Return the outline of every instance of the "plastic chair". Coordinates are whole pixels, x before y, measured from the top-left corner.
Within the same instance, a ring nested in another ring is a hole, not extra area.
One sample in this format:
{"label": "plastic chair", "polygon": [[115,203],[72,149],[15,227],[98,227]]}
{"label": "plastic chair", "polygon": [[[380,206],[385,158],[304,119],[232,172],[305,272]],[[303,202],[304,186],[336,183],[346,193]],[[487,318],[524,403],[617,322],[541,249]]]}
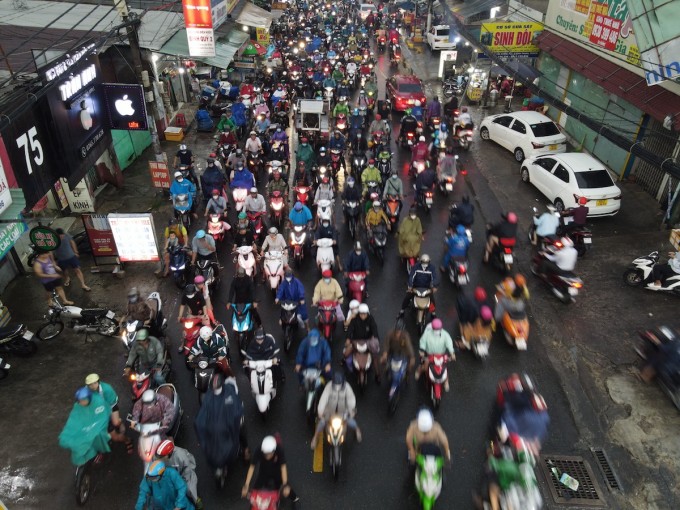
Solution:
{"label": "plastic chair", "polygon": [[182,113],[177,113],[175,117],[175,123],[176,127],[186,127],[187,125],[185,115]]}

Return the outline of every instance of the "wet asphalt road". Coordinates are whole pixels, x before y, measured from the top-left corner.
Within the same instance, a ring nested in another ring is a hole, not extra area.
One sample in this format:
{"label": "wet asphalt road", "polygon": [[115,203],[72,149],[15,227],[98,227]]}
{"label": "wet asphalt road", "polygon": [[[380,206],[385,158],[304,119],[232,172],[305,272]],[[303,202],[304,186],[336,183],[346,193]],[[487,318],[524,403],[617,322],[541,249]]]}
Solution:
{"label": "wet asphalt road", "polygon": [[[312,432],[305,423],[303,396],[297,387],[292,362],[299,338],[283,364],[288,380],[265,419],[259,417],[242,368],[235,369],[246,410],[250,445],[255,449],[266,434],[281,432],[287,457],[290,481],[300,495],[303,509],[337,508],[371,508],[418,509],[417,495],[405,459],[404,435],[409,422],[428,400],[423,385],[410,381],[394,417],[387,417],[386,384],[379,386],[371,382],[365,394],[358,397],[358,420],[365,441],[357,445],[352,437],[346,445],[340,478],[334,482],[324,454],[324,472],[313,473],[313,454],[309,447]],[[471,495],[479,485],[496,382],[513,371],[526,371],[534,376],[550,407],[552,425],[544,451],[569,454],[579,438],[558,378],[547,361],[542,331],[533,319],[528,352],[516,352],[498,335],[492,345],[490,359],[483,364],[464,351],[450,367],[451,391],[445,395],[436,417],[447,433],[452,447],[453,460],[446,472],[438,508],[472,509]],[[496,220],[500,207],[484,178],[477,171],[473,151],[460,157],[469,174],[457,181],[453,194],[446,199],[438,193],[430,216],[419,213],[427,234],[421,251],[430,254],[438,266],[442,251],[442,239],[450,203],[468,193],[475,203],[476,219],[473,230],[474,242],[470,251],[471,289],[482,284],[489,292],[502,276],[480,263],[483,251],[484,223]],[[192,378],[173,348],[173,381],[180,393],[185,417],[177,443],[197,455],[199,487],[206,508],[247,508],[240,496],[246,469],[241,463],[233,467],[224,490],[217,490],[194,435],[192,420],[199,408]],[[59,424],[48,435],[35,420],[35,412],[29,419],[22,413],[29,442],[31,431],[41,431],[40,449],[27,455],[47,454],[44,465],[36,468],[39,475],[34,497],[11,508],[69,508],[73,508],[72,471],[64,452],[55,447]],[[406,288],[406,273],[397,256],[396,240],[390,235],[385,264],[381,268],[373,257],[368,300],[382,336],[393,324]],[[117,444],[104,477],[90,503],[91,508],[132,509],[143,467],[136,455],[128,457]],[[449,332],[455,332],[455,290],[449,281],[444,279],[437,295],[438,312]],[[114,365],[116,374],[123,365],[119,344],[99,342],[94,350],[90,344],[80,350],[92,352],[92,366]],[[179,294],[170,281],[159,284],[170,323],[168,334],[175,348],[181,331],[175,319]],[[231,322],[223,306],[235,264],[224,250],[219,256],[224,268],[221,291],[215,305],[217,318],[227,325]],[[260,309],[267,331],[279,339],[278,310],[265,288],[259,284]],[[299,274],[310,297],[319,275],[309,258]],[[406,165],[410,155],[393,144],[394,162],[403,180],[407,184]],[[512,164],[512,155],[488,144],[485,155],[503,165]],[[333,340],[334,369],[339,359],[344,336],[339,326]],[[344,225],[338,224],[342,257],[350,249],[351,241]],[[122,414],[130,409],[124,381],[110,381],[120,390]],[[381,55],[378,73],[382,98],[388,61]],[[43,377],[38,373],[28,383],[56,384],[56,372]],[[122,299],[126,283],[114,283],[111,290]],[[406,326],[416,341],[413,315],[407,314]],[[426,51],[422,57],[430,70],[437,62]],[[399,116],[393,116],[393,131],[398,129]],[[35,371],[50,371],[42,362]],[[45,447],[45,436],[53,442]],[[232,357],[236,348],[232,340]]]}

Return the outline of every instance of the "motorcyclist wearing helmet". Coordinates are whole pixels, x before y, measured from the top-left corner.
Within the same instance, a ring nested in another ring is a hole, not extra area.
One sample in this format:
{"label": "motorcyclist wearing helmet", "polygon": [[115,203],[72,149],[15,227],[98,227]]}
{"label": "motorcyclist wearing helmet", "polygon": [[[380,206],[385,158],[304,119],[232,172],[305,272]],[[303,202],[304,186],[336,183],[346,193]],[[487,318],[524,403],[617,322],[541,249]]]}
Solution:
{"label": "motorcyclist wearing helmet", "polygon": [[561,240],[562,247],[553,252],[547,250],[543,252],[545,258],[541,263],[540,272],[543,274],[553,273],[558,274],[574,271],[577,261],[578,253],[571,239],[564,236]]}
{"label": "motorcyclist wearing helmet", "polygon": [[356,106],[359,109],[364,108],[368,109],[369,104],[365,89],[363,88],[359,90],[359,95],[357,99]]}
{"label": "motorcyclist wearing helmet", "polygon": [[447,460],[451,461],[451,453],[447,436],[440,424],[434,420],[432,413],[429,409],[421,409],[418,413],[417,418],[410,423],[406,433],[406,444],[408,451],[408,458],[410,463],[414,463],[417,455],[425,445],[433,445],[439,448],[444,454]]}
{"label": "motorcyclist wearing helmet", "polygon": [[250,490],[250,484],[256,469],[259,465],[258,474],[252,488],[256,490],[280,491],[283,497],[287,497],[292,503],[294,509],[299,498],[289,483],[287,467],[284,452],[279,440],[273,436],[267,436],[263,439],[261,447],[253,456],[247,473],[245,482],[240,495],[245,498]]}
{"label": "motorcyclist wearing helmet", "polygon": [[173,162],[173,167],[176,168],[181,165],[184,166],[192,167],[194,163],[194,156],[192,152],[186,145],[182,143],[179,147],[179,149],[176,153]]}
{"label": "motorcyclist wearing helmet", "polygon": [[526,306],[526,302],[529,298],[529,291],[526,285],[526,279],[522,274],[518,274],[513,277],[509,277],[505,278],[497,285],[495,315],[495,321],[501,322],[506,312],[521,312],[525,310]]}
{"label": "motorcyclist wearing helmet", "polygon": [[432,100],[432,101],[427,104],[427,118],[429,123],[433,118],[441,118],[441,104],[439,100],[439,97],[435,95]]}
{"label": "motorcyclist wearing helmet", "polygon": [[[171,184],[169,192],[173,202],[174,207],[176,203],[179,195],[187,195],[190,204],[190,212],[193,214],[195,210],[197,201],[196,190],[195,184],[190,180],[184,178],[182,172],[178,171],[174,173],[174,179]],[[175,217],[179,216],[178,210],[175,206]]]}
{"label": "motorcyclist wearing helmet", "polygon": [[[221,190],[226,186],[226,180],[222,171],[215,163],[215,158],[211,157],[207,157],[207,165],[200,178],[204,198],[207,203],[210,200],[214,189]],[[226,203],[222,210],[226,209]]]}
{"label": "motorcyclist wearing helmet", "polygon": [[124,375],[127,376],[134,367],[138,366],[140,371],[151,371],[157,386],[164,384],[165,380],[162,370],[165,362],[165,349],[161,342],[155,337],[151,336],[145,327],[137,332],[136,339],[131,348],[124,369]]}
{"label": "motorcyclist wearing helmet", "polygon": [[518,218],[514,212],[510,212],[501,215],[501,221],[488,227],[487,232],[487,242],[483,261],[488,264],[489,257],[493,250],[499,243],[499,239],[510,239],[514,241],[516,238]]}
{"label": "motorcyclist wearing helmet", "polygon": [[248,169],[240,161],[237,162],[234,170],[231,175],[230,184],[232,190],[236,188],[249,189],[256,186],[255,178],[252,172]]}
{"label": "motorcyclist wearing helmet", "polygon": [[[417,288],[432,289],[433,292],[430,298],[434,306],[434,295],[439,284],[439,275],[434,265],[430,263],[430,258],[428,254],[422,254],[419,261],[413,266],[409,275],[407,292],[398,315],[403,316],[405,309],[410,305],[413,289]],[[437,314],[432,312],[433,316]]]}
{"label": "motorcyclist wearing helmet", "polygon": [[135,506],[135,510],[141,510],[148,508],[171,509],[194,510],[194,505],[187,496],[187,485],[177,470],[172,467],[166,467],[164,462],[157,460],[151,463],[147,471],[140,484],[139,495]]}
{"label": "motorcyclist wearing helmet", "polygon": [[352,114],[349,118],[349,128],[350,140],[354,143],[357,137],[357,134],[362,132],[364,127],[365,118],[361,115],[358,107],[355,107],[352,112]]}
{"label": "motorcyclist wearing helmet", "polygon": [[348,305],[348,310],[344,320],[343,325],[345,332],[347,331],[351,322],[354,318],[358,316],[358,310],[361,303],[357,299],[352,299]]}
{"label": "motorcyclist wearing helmet", "polygon": [[461,262],[466,261],[470,242],[466,234],[466,228],[462,225],[458,225],[454,234],[450,236],[446,236],[444,240],[445,252],[440,269],[442,272],[446,272],[446,268],[448,268],[449,264],[452,260]]}
{"label": "motorcyclist wearing helmet", "polygon": [[331,158],[325,146],[319,147],[317,158],[317,166],[320,167],[324,166],[329,167],[331,162]]}
{"label": "motorcyclist wearing helmet", "polygon": [[405,258],[414,258],[419,256],[420,249],[423,238],[423,229],[422,224],[417,215],[417,211],[415,204],[410,207],[408,215],[402,221],[399,226],[398,232],[399,242],[398,248],[400,257]]}
{"label": "motorcyclist wearing helmet", "polygon": [[343,301],[343,293],[339,284],[335,278],[333,278],[332,270],[328,269],[322,272],[322,277],[315,286],[313,294],[312,303],[315,307],[321,301],[330,301],[340,303]]}
{"label": "motorcyclist wearing helmet", "polygon": [[243,154],[243,150],[240,148],[238,148],[228,156],[227,161],[227,173],[233,175],[234,170],[240,166],[245,168],[246,162],[245,155]]}
{"label": "motorcyclist wearing helmet", "polygon": [[[565,223],[563,231],[567,234],[575,230],[585,227],[589,210],[587,206],[588,201],[587,197],[582,196],[578,198],[578,203],[577,207],[562,211],[561,215],[562,219]],[[566,223],[567,218],[571,219],[571,223]]]}
{"label": "motorcyclist wearing helmet", "polygon": [[[425,329],[419,341],[419,347],[421,363],[415,375],[417,381],[421,374],[426,371],[429,365],[428,355],[439,355],[448,354],[453,362],[456,359],[453,341],[449,333],[444,329],[441,319],[435,318]],[[448,392],[450,388],[448,378],[444,385],[444,389]]]}
{"label": "motorcyclist wearing helmet", "polygon": [[211,324],[216,323],[215,319],[211,299],[209,286],[206,284],[205,277],[199,274],[194,277],[193,282],[196,288],[197,293],[202,295],[205,301],[206,312]]}
{"label": "motorcyclist wearing helmet", "polygon": [[537,245],[542,238],[549,236],[555,236],[560,225],[560,215],[556,208],[552,205],[548,205],[547,210],[539,216],[534,216],[533,221],[534,227],[532,238],[531,240],[533,245]]}
{"label": "motorcyclist wearing helmet", "polygon": [[333,134],[329,141],[329,150],[339,150],[341,153],[345,151],[346,145],[346,139],[344,135],[340,131],[336,130]]}
{"label": "motorcyclist wearing helmet", "polygon": [[375,319],[370,313],[369,305],[365,303],[361,303],[358,308],[358,314],[350,322],[347,330],[345,343],[343,351],[343,356],[348,369],[351,370],[352,364],[353,341],[366,340],[375,364],[374,369],[376,382],[380,384],[382,372],[380,360],[380,344],[378,328]]}
{"label": "motorcyclist wearing helmet", "polygon": [[383,224],[384,224],[387,230],[391,231],[391,223],[384,210],[383,209],[382,204],[378,199],[372,202],[372,208],[366,213],[365,220],[365,225],[369,243],[372,238],[374,229]]}
{"label": "motorcyclist wearing helmet", "polygon": [[348,282],[348,275],[352,272],[365,272],[367,276],[370,274],[370,267],[368,254],[363,249],[360,241],[356,241],[352,249],[345,258],[344,263],[344,274],[347,284]]}
{"label": "motorcyclist wearing helmet", "polygon": [[435,170],[430,166],[426,165],[423,171],[417,174],[416,179],[415,185],[416,193],[416,202],[419,203],[419,201],[422,197],[422,195],[425,191],[433,189],[437,181],[437,175]]}
{"label": "motorcyclist wearing helmet", "polygon": [[455,229],[457,225],[464,225],[467,229],[471,227],[474,221],[474,205],[470,201],[469,196],[465,195],[460,203],[455,203],[450,207],[448,225],[449,229]]}
{"label": "motorcyclist wearing helmet", "polygon": [[226,219],[226,215],[229,207],[229,205],[226,199],[222,194],[221,189],[223,188],[214,188],[211,192],[210,196],[207,202],[204,215],[206,218],[210,214],[218,214]]}
{"label": "motorcyclist wearing helmet", "polygon": [[408,108],[405,112],[404,116],[402,118],[400,126],[400,131],[398,139],[403,143],[407,133],[412,132],[415,136],[418,126],[418,120],[414,117],[412,113],[412,109]]}
{"label": "motorcyclist wearing helmet", "polygon": [[217,274],[218,268],[216,253],[216,247],[214,239],[212,236],[208,236],[203,229],[197,231],[192,243],[192,254],[191,265],[195,264],[196,260],[208,260],[212,262],[215,271]]}
{"label": "motorcyclist wearing helmet", "polygon": [[238,267],[235,276],[230,285],[226,307],[229,310],[231,303],[240,304],[252,304],[251,310],[254,323],[258,325],[262,324],[257,308],[257,302],[255,299],[255,286],[252,278],[248,277],[244,268]]}
{"label": "motorcyclist wearing helmet", "polygon": [[332,202],[334,201],[334,195],[333,186],[331,180],[328,175],[324,175],[321,182],[318,186],[314,196],[313,204],[318,206],[318,202],[321,200],[328,200]]}
{"label": "motorcyclist wearing helmet", "polygon": [[285,209],[288,198],[289,192],[289,186],[287,181],[282,178],[281,166],[276,166],[272,164],[272,178],[268,183],[266,188],[268,197],[271,198],[275,191],[279,191],[284,201],[284,207]]}
{"label": "motorcyclist wearing helmet", "polygon": [[296,161],[305,163],[305,168],[310,169],[314,166],[316,160],[316,156],[314,150],[310,144],[307,137],[302,137],[300,141],[301,142],[296,154]]}
{"label": "motorcyclist wearing helmet", "polygon": [[415,355],[410,336],[407,331],[400,329],[392,329],[387,334],[383,346],[383,353],[381,359],[382,366],[387,366],[386,363],[393,358],[404,358],[408,363],[408,371],[412,370],[415,366]]}
{"label": "motorcyclist wearing helmet", "polygon": [[413,147],[412,152],[411,163],[418,161],[427,161],[429,158],[429,148],[424,135],[420,135],[418,141]]}
{"label": "motorcyclist wearing helmet", "polygon": [[121,326],[122,325],[129,321],[139,321],[148,326],[152,320],[153,314],[151,309],[146,301],[141,299],[140,293],[137,287],[131,287],[128,292],[127,299],[128,299],[127,312],[120,321]]}
{"label": "motorcyclist wearing helmet", "polygon": [[[338,82],[337,93],[338,98],[344,97],[345,98],[349,98],[351,95],[351,90],[347,79],[342,79],[344,80]],[[353,68],[356,74],[356,64],[352,63],[348,64],[347,68],[348,72]]]}
{"label": "motorcyclist wearing helmet", "polygon": [[332,248],[336,266],[341,268],[338,252],[338,234],[336,229],[330,219],[326,218],[319,221],[319,225],[314,232],[313,253],[314,258],[316,258],[317,252],[317,241],[321,239],[330,239],[333,241]]}
{"label": "motorcyclist wearing helmet", "polygon": [[391,173],[390,178],[386,180],[385,185],[383,191],[382,199],[385,200],[390,196],[396,197],[401,206],[401,201],[404,195],[404,188],[403,181],[399,177],[397,172],[394,168]]}
{"label": "motorcyclist wearing helmet", "polygon": [[254,236],[253,230],[245,212],[243,211],[239,213],[237,218],[236,231],[233,238],[233,244],[232,251],[236,251],[238,247],[249,246],[253,249],[253,253],[257,255],[257,247]]}
{"label": "motorcyclist wearing helmet", "polygon": [[194,455],[185,449],[175,445],[173,439],[165,439],[157,447],[155,456],[155,460],[162,461],[168,467],[175,469],[187,485],[187,495],[192,502],[196,505],[197,509],[204,508],[201,499],[198,495],[197,490],[196,462]]}
{"label": "motorcyclist wearing helmet", "polygon": [[468,112],[467,107],[463,106],[457,119],[456,132],[460,131],[459,130],[472,125],[472,120],[471,116]]}
{"label": "motorcyclist wearing helmet", "polygon": [[[285,382],[285,376],[280,366],[279,349],[274,338],[271,334],[265,334],[264,329],[260,326],[255,331],[253,341],[249,342],[246,349],[247,358],[254,361],[260,361],[273,360],[273,365],[271,368],[275,384],[281,383]],[[246,368],[246,373],[250,379],[250,370]]]}
{"label": "motorcyclist wearing helmet", "polygon": [[277,304],[282,301],[292,301],[298,303],[296,311],[299,320],[303,321],[307,330],[309,330],[309,323],[306,305],[305,290],[301,281],[294,276],[292,269],[287,268],[284,274],[284,278],[277,289],[275,303]]}
{"label": "motorcyclist wearing helmet", "polygon": [[368,191],[368,182],[375,182],[380,186],[382,182],[382,177],[380,171],[375,165],[375,159],[371,158],[368,162],[368,166],[364,170],[361,175],[361,179],[363,190],[364,195],[366,195]]}
{"label": "motorcyclist wearing helmet", "polygon": [[350,113],[350,109],[345,96],[342,96],[343,99],[339,100],[333,109],[332,114],[333,118],[337,118],[339,114],[343,114],[348,117]]}
{"label": "motorcyclist wearing helmet", "polygon": [[110,452],[108,427],[111,413],[111,409],[99,392],[94,392],[84,385],[75,392],[75,400],[67,421],[62,431],[59,435],[59,445],[63,448],[70,450],[72,463],[77,466],[82,466],[99,454]]}
{"label": "motorcyclist wearing helmet", "polygon": [[361,187],[357,186],[354,177],[350,176],[347,179],[345,186],[343,190],[342,195],[343,204],[351,201],[355,202],[359,202],[362,198]]}
{"label": "motorcyclist wearing helmet", "polygon": [[289,220],[292,226],[307,226],[313,219],[312,213],[307,206],[298,201],[295,204],[289,215]]}
{"label": "motorcyclist wearing helmet", "polygon": [[162,435],[166,434],[173,424],[176,417],[175,409],[172,401],[164,394],[149,389],[144,391],[141,398],[135,402],[132,411],[132,415],[130,423],[132,429],[136,429],[137,424],[156,423],[161,423],[160,431]]}
{"label": "motorcyclist wearing helmet", "polygon": [[224,327],[220,323],[214,329],[206,325],[201,327],[199,331],[199,337],[188,358],[189,362],[193,361],[196,356],[203,356],[207,357],[210,363],[214,363],[227,377],[232,375],[229,365],[229,353],[227,335]]}
{"label": "motorcyclist wearing helmet", "polygon": [[251,187],[249,194],[245,199],[244,203],[244,207],[247,213],[266,213],[267,209],[266,203],[264,198],[258,191],[256,187]]}
{"label": "motorcyclist wearing helmet", "polygon": [[448,177],[452,177],[454,184],[457,177],[457,159],[454,154],[453,149],[447,147],[444,157],[440,159],[437,168],[437,177],[440,181]]}
{"label": "motorcyclist wearing helmet", "polygon": [[356,398],[350,384],[347,384],[343,373],[339,371],[334,374],[332,383],[326,385],[320,397],[317,410],[319,417],[314,435],[310,444],[311,449],[315,450],[319,436],[323,437],[322,435],[327,422],[333,415],[337,414],[343,417],[346,421],[347,427],[354,430],[357,442],[361,442],[362,438],[361,432],[355,419],[356,411]]}
{"label": "motorcyclist wearing helmet", "polygon": [[423,112],[422,104],[420,100],[416,100],[413,108],[412,109],[412,114],[418,121],[422,122],[423,120],[424,110]]}
{"label": "motorcyclist wearing helmet", "polygon": [[385,120],[384,120],[380,114],[376,113],[374,119],[371,123],[369,127],[369,131],[368,132],[372,135],[377,132],[382,132],[385,134],[389,134],[389,126]]}
{"label": "motorcyclist wearing helmet", "polygon": [[305,369],[310,368],[315,368],[321,370],[325,381],[329,381],[331,376],[331,350],[328,342],[325,338],[321,337],[319,330],[313,327],[299,345],[296,357],[295,372],[298,373],[299,380],[299,384],[302,385],[304,380],[303,375]]}
{"label": "motorcyclist wearing helmet", "polygon": [[268,234],[263,241],[260,253],[260,257],[264,257],[265,253],[272,251],[277,251],[282,253],[282,262],[285,269],[288,265],[287,251],[288,249],[286,241],[282,234],[281,235],[276,227],[269,227]]}

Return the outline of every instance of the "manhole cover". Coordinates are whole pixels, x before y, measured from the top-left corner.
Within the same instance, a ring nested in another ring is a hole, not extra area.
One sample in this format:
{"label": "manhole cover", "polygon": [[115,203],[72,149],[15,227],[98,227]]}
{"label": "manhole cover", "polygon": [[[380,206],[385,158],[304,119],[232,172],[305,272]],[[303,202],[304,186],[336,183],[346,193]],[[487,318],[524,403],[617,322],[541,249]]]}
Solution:
{"label": "manhole cover", "polygon": [[[541,470],[548,484],[554,503],[562,506],[583,507],[606,507],[607,505],[603,498],[602,494],[588,462],[581,457],[575,456],[541,455],[539,462]],[[560,479],[564,473],[578,482],[578,487],[574,490],[563,484]]]}

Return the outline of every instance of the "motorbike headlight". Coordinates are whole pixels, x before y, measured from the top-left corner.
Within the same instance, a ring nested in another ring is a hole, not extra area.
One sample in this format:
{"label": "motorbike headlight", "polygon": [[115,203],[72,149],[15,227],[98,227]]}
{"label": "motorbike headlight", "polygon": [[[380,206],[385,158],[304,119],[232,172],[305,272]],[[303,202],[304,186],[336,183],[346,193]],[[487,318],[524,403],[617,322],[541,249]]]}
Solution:
{"label": "motorbike headlight", "polygon": [[208,367],[208,363],[206,360],[202,360],[198,362],[198,367],[203,370],[207,368]]}
{"label": "motorbike headlight", "polygon": [[342,419],[338,417],[336,417],[331,420],[331,427],[333,431],[337,432],[341,429],[342,425]]}

